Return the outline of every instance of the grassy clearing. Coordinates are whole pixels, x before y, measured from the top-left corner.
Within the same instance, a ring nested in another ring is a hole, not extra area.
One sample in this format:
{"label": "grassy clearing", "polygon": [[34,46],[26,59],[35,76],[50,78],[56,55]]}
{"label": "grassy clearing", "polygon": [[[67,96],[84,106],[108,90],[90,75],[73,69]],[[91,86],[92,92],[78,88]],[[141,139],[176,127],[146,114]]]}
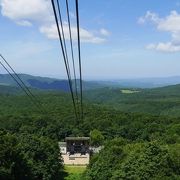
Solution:
{"label": "grassy clearing", "polygon": [[65,172],[69,173],[68,174],[68,176],[64,179],[67,180],[82,180],[82,177],[81,176],[86,169],[86,166],[65,166]]}
{"label": "grassy clearing", "polygon": [[120,91],[124,94],[131,94],[140,92],[141,91],[127,89],[125,89]]}

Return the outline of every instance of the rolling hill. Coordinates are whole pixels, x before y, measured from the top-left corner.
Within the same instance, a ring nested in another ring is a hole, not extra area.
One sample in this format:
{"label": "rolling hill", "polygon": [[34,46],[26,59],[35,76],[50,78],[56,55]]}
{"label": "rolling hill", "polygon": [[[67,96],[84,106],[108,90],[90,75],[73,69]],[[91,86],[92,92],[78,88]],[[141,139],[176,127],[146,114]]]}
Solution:
{"label": "rolling hill", "polygon": [[[148,89],[134,88],[127,88],[103,87],[98,84],[94,83],[95,84],[87,82],[86,85],[86,89],[83,94],[84,102],[107,107],[107,108],[119,110],[123,112],[129,112],[142,113],[154,115],[158,115],[178,117],[180,116],[180,85],[176,85],[157,88]],[[39,84],[35,86],[33,85],[29,86],[34,93],[44,94],[48,93],[52,94],[54,92],[61,92],[63,91],[68,92],[63,86],[59,86],[53,87],[54,83],[51,79],[45,83],[41,77],[38,81],[36,78],[36,82]],[[15,86],[5,85],[0,85],[0,95],[23,94],[22,90]],[[58,82],[63,84],[61,81]],[[29,83],[29,79],[27,79],[27,80]],[[47,86],[44,85],[47,84]]]}
{"label": "rolling hill", "polygon": [[92,103],[98,104],[99,105],[103,105],[109,108],[116,109],[125,112],[131,112],[146,113],[156,115],[170,116],[179,117],[180,115],[180,85],[172,85],[174,86],[169,86],[165,87],[149,89],[123,89],[115,88],[117,89],[108,88],[98,89],[84,92],[86,98]]}
{"label": "rolling hill", "polygon": [[[19,74],[19,75],[23,81],[28,87],[44,90],[61,90],[67,92],[69,92],[69,88],[68,81],[63,79],[62,80],[53,78],[43,77],[35,76],[24,74]],[[16,82],[12,79],[10,75],[6,74],[0,74],[0,85],[13,86],[17,86]],[[83,81],[83,88],[87,90],[92,89],[101,88],[106,86],[101,83],[100,83],[93,81]],[[78,87],[79,89],[79,85],[78,83]],[[74,81],[73,82],[74,84]]]}
{"label": "rolling hill", "polygon": [[[27,86],[32,88],[43,89],[48,90],[46,89],[60,90],[69,91],[69,89],[68,82],[65,80],[61,80],[50,78],[35,76],[33,76],[25,74],[19,74],[19,75],[24,82]],[[0,77],[0,83],[1,85],[12,86],[17,86],[16,82],[12,79],[10,75],[6,74],[1,74]]]}
{"label": "rolling hill", "polygon": [[[176,76],[178,77],[157,78],[151,78],[131,79],[110,80],[87,80],[83,81],[83,90],[87,90],[98,89],[107,87],[114,88],[154,88],[166,86],[180,84],[180,77]],[[44,77],[28,75],[29,74],[19,74],[19,75],[26,85],[32,88],[34,88],[44,90],[61,90],[67,92],[69,91],[69,87],[68,82],[66,79],[60,79]],[[16,82],[7,74],[0,74],[0,85],[13,86],[17,86]],[[78,82],[78,89],[80,87]],[[73,79],[73,83],[74,85],[74,81]]]}

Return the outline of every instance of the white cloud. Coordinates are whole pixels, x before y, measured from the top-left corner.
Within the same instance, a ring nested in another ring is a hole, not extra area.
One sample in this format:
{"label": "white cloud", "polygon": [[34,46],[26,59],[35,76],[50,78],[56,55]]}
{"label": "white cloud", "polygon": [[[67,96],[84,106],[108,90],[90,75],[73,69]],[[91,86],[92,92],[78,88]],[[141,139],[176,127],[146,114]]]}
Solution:
{"label": "white cloud", "polygon": [[163,31],[167,31],[173,33],[180,32],[180,14],[179,14],[175,11],[171,11],[170,15],[163,19],[163,17],[157,27],[158,30]]}
{"label": "white cloud", "polygon": [[109,36],[110,34],[106,29],[102,28],[100,31],[100,33],[104,36]]}
{"label": "white cloud", "polygon": [[168,43],[163,43],[151,44],[147,45],[147,47],[145,48],[150,49],[154,49],[158,51],[167,52],[179,52],[180,50],[180,46],[179,45],[175,45],[171,42],[166,42]]}
{"label": "white cloud", "polygon": [[[1,12],[3,16],[7,17],[12,20],[19,25],[24,26],[31,26],[36,23],[39,27],[40,32],[47,36],[50,39],[56,39],[58,38],[56,25],[55,24],[51,5],[50,0],[0,0]],[[94,33],[88,30],[81,27],[80,30],[81,40],[82,42],[95,43],[103,43],[105,40],[105,38],[100,37]],[[76,27],[72,25],[72,36],[75,41],[77,37]],[[65,35],[66,39],[69,39],[67,23],[64,23],[64,27]],[[106,29],[101,29],[99,34],[105,36],[107,36],[109,33]],[[71,11],[70,15],[73,19],[75,16]]]}
{"label": "white cloud", "polygon": [[[81,40],[82,42],[97,43],[102,43],[106,40],[103,38],[97,37],[95,36],[91,33],[85,29],[81,28],[80,27]],[[50,39],[58,39],[58,37],[57,28],[55,24],[50,25],[52,26],[43,26],[40,28],[40,32],[44,34]],[[69,31],[68,26],[64,21],[63,26],[65,36],[66,37],[64,38],[69,40]],[[72,39],[75,40],[77,40],[77,30],[75,26],[71,26],[72,35]]]}
{"label": "white cloud", "polygon": [[22,21],[17,21],[16,23],[21,26],[25,26],[29,27],[32,26],[32,23],[26,20],[20,20]]}
{"label": "white cloud", "polygon": [[50,26],[41,26],[40,28],[40,32],[44,34],[50,39],[57,39],[58,35],[56,26],[57,25],[53,24]]}
{"label": "white cloud", "polygon": [[180,50],[180,14],[176,11],[171,11],[169,15],[163,18],[160,18],[158,14],[148,11],[147,12],[145,15],[145,16],[139,18],[138,23],[143,24],[147,22],[149,22],[153,23],[158,31],[162,31],[170,33],[171,37],[171,41],[167,42],[161,42],[154,44],[155,43],[147,45],[147,49],[154,49],[158,51],[169,52],[179,52]]}
{"label": "white cloud", "polygon": [[2,15],[7,17],[16,22],[25,21],[40,21],[40,22],[44,21],[48,21],[52,20],[52,15],[50,10],[51,5],[49,0],[2,0],[0,1],[1,11]]}
{"label": "white cloud", "polygon": [[145,16],[139,18],[138,21],[139,24],[143,24],[148,21],[152,21],[154,23],[158,23],[160,21],[159,16],[155,13],[148,11],[147,11],[145,15]]}

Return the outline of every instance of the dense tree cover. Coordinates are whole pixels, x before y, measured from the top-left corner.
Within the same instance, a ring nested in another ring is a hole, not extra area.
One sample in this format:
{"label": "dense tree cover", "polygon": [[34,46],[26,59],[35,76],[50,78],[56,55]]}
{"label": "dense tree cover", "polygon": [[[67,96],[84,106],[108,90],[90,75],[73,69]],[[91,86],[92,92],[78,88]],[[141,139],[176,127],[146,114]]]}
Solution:
{"label": "dense tree cover", "polygon": [[[165,179],[172,178],[176,179],[179,175],[179,162],[180,124],[178,117],[166,116],[162,116],[151,114],[147,114],[141,109],[143,113],[130,113],[119,111],[119,108],[115,108],[117,104],[113,107],[104,106],[98,103],[94,104],[89,103],[89,101],[85,101],[84,106],[84,120],[77,123],[74,117],[71,99],[68,93],[58,92],[43,92],[36,94],[43,104],[47,112],[46,114],[42,114],[29,100],[27,97],[21,94],[17,95],[13,93],[3,93],[0,96],[0,128],[1,132],[0,136],[0,173],[1,179],[29,179],[52,179],[63,178],[62,169],[62,162],[60,158],[57,142],[64,139],[67,136],[87,136],[91,135],[93,145],[101,145],[105,142],[105,147],[100,154],[93,157],[90,165],[86,173],[82,178],[97,179],[102,179],[108,177],[112,179],[147,179],[150,177],[157,179],[162,177]],[[168,101],[169,107],[173,104],[164,97],[164,105],[156,106],[156,110],[160,112],[162,108],[167,106]],[[105,91],[101,98],[114,99],[111,93],[109,98]],[[138,99],[130,99],[126,102],[130,105]],[[146,102],[145,98],[141,103]],[[153,96],[158,97],[152,94],[151,100]],[[121,137],[124,139],[116,139]]]}
{"label": "dense tree cover", "polygon": [[[140,143],[129,143],[122,139],[115,139],[110,141],[106,144],[104,148],[99,155],[94,156],[86,172],[84,179],[89,180],[112,180],[127,179],[131,180],[142,179],[148,179],[146,180],[153,179],[179,179],[180,175],[180,163],[175,159],[180,157],[180,149],[177,144],[173,146],[176,147],[176,152],[170,152],[171,147],[167,147],[162,144],[161,146],[158,142]],[[174,157],[178,154],[178,157]]]}
{"label": "dense tree cover", "polygon": [[96,129],[95,129],[91,131],[90,134],[90,138],[91,142],[90,140],[91,145],[97,147],[102,145],[104,140],[104,136],[102,135],[101,131],[99,131]]}
{"label": "dense tree cover", "polygon": [[0,179],[9,180],[17,179],[20,180],[38,180],[45,179],[43,180],[57,179],[61,179],[62,175],[63,175],[62,170],[62,162],[59,151],[57,146],[57,142],[55,142],[48,138],[43,137],[39,137],[35,135],[30,135],[24,134],[18,137],[13,134],[8,133],[4,131],[0,131]]}
{"label": "dense tree cover", "polygon": [[20,150],[18,146],[18,142],[17,138],[13,135],[1,131],[0,134],[0,179],[4,180],[17,179],[26,179],[29,177],[31,177],[31,173],[30,168],[25,160],[24,156],[22,155]]}
{"label": "dense tree cover", "polygon": [[68,94],[58,93],[46,93],[40,96],[42,100],[47,111],[47,114],[42,114],[28,101],[27,97],[22,96],[16,97],[17,96],[1,97],[2,106],[0,104],[0,128],[8,131],[14,133],[25,133],[36,134],[42,136],[46,136],[52,139],[63,140],[65,136],[89,136],[90,132],[96,129],[101,132],[105,139],[110,139],[121,136],[132,141],[137,140],[144,140],[148,141],[160,139],[168,143],[174,143],[179,142],[179,135],[180,129],[179,118],[173,118],[162,116],[154,116],[145,114],[129,113],[124,113],[114,109],[103,108],[103,107],[96,105],[85,105],[85,113],[84,120],[78,124],[75,119],[73,114],[72,103]]}
{"label": "dense tree cover", "polygon": [[136,112],[154,115],[161,115],[173,117],[180,117],[180,85],[175,85],[173,86],[169,86],[160,88],[150,89],[136,89],[135,93],[123,93],[122,89],[116,88],[108,88],[98,89],[86,92],[85,95],[89,101],[98,104],[103,105],[109,108],[114,108],[124,112]]}

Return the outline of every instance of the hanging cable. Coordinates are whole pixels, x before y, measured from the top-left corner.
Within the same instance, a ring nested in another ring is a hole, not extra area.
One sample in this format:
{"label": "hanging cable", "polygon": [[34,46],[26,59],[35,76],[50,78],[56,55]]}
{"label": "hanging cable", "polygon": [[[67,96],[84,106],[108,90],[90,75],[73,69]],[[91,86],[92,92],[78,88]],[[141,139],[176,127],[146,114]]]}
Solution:
{"label": "hanging cable", "polygon": [[65,41],[64,28],[63,26],[61,12],[59,2],[60,1],[56,0],[57,1],[58,11],[59,16],[60,20],[61,30],[62,34],[62,38],[64,47],[65,54],[67,65],[69,76],[71,81],[71,76],[69,62],[68,57],[66,43]]}
{"label": "hanging cable", "polygon": [[44,113],[45,111],[41,103],[36,97],[37,96],[34,96],[27,86],[25,84],[21,78],[20,77],[15,71],[12,67],[2,55],[1,53],[0,56],[2,59],[12,71],[16,77],[21,83],[26,90],[30,95],[33,99],[34,97],[34,99],[38,105],[39,106],[40,106],[42,110],[43,108]]}
{"label": "hanging cable", "polygon": [[81,54],[80,39],[80,33],[79,18],[79,9],[78,0],[75,0],[76,6],[76,11],[77,27],[77,33],[78,47],[78,51],[79,63],[80,79],[80,92],[81,100],[80,98],[81,102],[81,117],[83,121],[83,97],[82,93],[83,89],[82,84],[82,74],[81,59]]}
{"label": "hanging cable", "polygon": [[66,0],[66,11],[68,19],[69,36],[70,40],[71,52],[71,56],[73,64],[74,81],[75,85],[74,83],[75,88],[76,100],[78,113],[80,113],[79,110],[80,112],[79,107],[78,93],[77,80],[75,66],[74,54],[73,47],[72,39],[71,24],[70,20],[69,9],[68,0]]}
{"label": "hanging cable", "polygon": [[[70,68],[68,55],[67,50],[65,36],[64,31],[64,27],[63,25],[61,11],[59,1],[57,0],[57,4],[59,17],[61,30],[62,34],[62,38],[64,46],[64,49],[66,57],[67,67],[70,79],[72,91],[73,91],[73,96],[75,100],[74,94],[71,75],[71,70]],[[79,115],[78,106],[78,102],[76,98],[76,102],[74,99],[75,103],[75,106],[77,114],[78,117]]]}
{"label": "hanging cable", "polygon": [[72,87],[69,73],[68,66],[66,59],[66,57],[64,49],[63,42],[59,26],[59,24],[58,20],[55,6],[54,1],[55,0],[51,0],[52,5],[55,19],[56,24],[58,32],[59,39],[60,43],[63,56],[64,61],[67,74],[68,78],[69,85],[71,93],[73,104],[74,109],[76,118],[77,121],[78,119],[76,108],[75,103],[73,92],[73,91]]}
{"label": "hanging cable", "polygon": [[38,109],[39,110],[43,113],[44,113],[44,112],[38,104],[37,106],[37,104],[34,100],[28,93],[26,90],[19,82],[10,72],[0,60],[0,63],[1,65],[12,78],[17,84],[25,93],[34,104]]}

